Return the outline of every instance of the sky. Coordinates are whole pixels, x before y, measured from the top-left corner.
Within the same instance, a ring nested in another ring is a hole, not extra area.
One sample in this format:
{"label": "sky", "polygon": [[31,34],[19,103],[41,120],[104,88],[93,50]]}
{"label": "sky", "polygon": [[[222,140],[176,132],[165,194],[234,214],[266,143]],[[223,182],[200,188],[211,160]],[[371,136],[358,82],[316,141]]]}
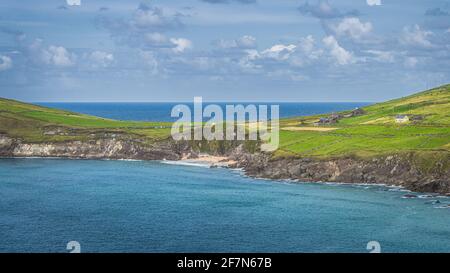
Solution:
{"label": "sky", "polygon": [[192,101],[194,96],[202,96],[204,101],[290,101],[294,102],[321,101],[381,101],[406,95],[450,82],[450,0],[308,0],[167,0],[163,1],[103,0],[1,0],[0,5],[0,97],[29,101],[75,101],[79,102],[110,101],[134,102],[153,101]]}

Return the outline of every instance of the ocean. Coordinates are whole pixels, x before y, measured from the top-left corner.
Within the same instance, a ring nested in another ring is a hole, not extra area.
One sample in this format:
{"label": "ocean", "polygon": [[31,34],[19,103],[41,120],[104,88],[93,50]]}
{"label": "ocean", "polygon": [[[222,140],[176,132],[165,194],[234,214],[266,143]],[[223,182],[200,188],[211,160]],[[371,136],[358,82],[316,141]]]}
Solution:
{"label": "ocean", "polygon": [[[174,121],[177,119],[170,116],[172,108],[178,104],[185,104],[189,106],[193,109],[193,102],[181,103],[49,103],[41,102],[36,104],[43,106],[67,110],[69,111],[120,120],[153,121]],[[253,104],[257,105],[261,104],[270,105],[275,104],[280,106],[280,118],[311,115],[341,111],[346,110],[350,110],[367,105],[369,103],[359,102],[309,103],[280,103],[260,102]],[[208,104],[218,104],[224,110],[226,104],[243,104],[244,106],[253,103],[245,102],[240,103],[208,102],[203,102],[203,108]]]}
{"label": "ocean", "polygon": [[[282,181],[259,180],[246,177],[234,170],[164,164],[160,162],[47,159],[0,159],[0,252],[68,252],[65,247],[69,241],[78,241],[83,252],[369,252],[366,247],[369,241],[379,242],[382,252],[450,252],[450,209],[439,208],[450,203],[449,198],[441,197],[403,198],[405,193],[402,189],[379,186],[297,183]],[[433,204],[432,200],[439,200],[441,204]]]}
{"label": "ocean", "polygon": [[[0,159],[0,252],[68,252],[66,246],[69,241],[79,241],[82,252],[369,252],[366,245],[371,241],[379,242],[382,252],[450,252],[450,208],[445,208],[450,202],[448,197],[419,195],[415,198],[404,198],[407,193],[403,189],[380,186],[308,183],[292,183],[285,181],[259,180],[243,176],[239,171],[226,169],[212,169],[199,166],[170,165],[163,162],[131,161],[51,159],[30,158],[26,159]],[[174,103],[40,103],[44,105],[109,118],[128,120],[170,121],[170,111]],[[316,114],[343,110],[365,105],[364,103],[331,104],[311,103],[280,104],[281,117]]]}

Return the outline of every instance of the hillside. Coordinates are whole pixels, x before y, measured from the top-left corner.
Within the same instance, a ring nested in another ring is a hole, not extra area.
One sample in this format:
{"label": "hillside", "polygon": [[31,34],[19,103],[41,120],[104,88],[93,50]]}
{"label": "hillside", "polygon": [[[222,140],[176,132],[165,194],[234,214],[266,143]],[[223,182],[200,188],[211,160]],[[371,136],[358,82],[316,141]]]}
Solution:
{"label": "hillside", "polygon": [[[425,152],[442,153],[447,157],[450,150],[450,84],[437,88],[387,102],[375,104],[362,108],[364,113],[356,116],[346,117],[350,114],[351,110],[333,114],[338,117],[337,122],[320,124],[320,119],[327,119],[332,114],[285,119],[281,120],[280,149],[275,152],[274,157],[322,157],[358,156],[363,157],[401,152]],[[36,143],[93,140],[112,135],[126,135],[132,138],[134,136],[152,143],[170,136],[170,123],[119,121],[38,106],[7,99],[0,99],[0,133],[27,142]],[[396,123],[395,117],[400,114],[419,118],[403,123]]]}
{"label": "hillside", "polygon": [[[276,156],[283,157],[289,156],[302,157],[306,156],[327,157],[345,156],[352,155],[362,157],[403,152],[443,152],[447,158],[450,150],[450,85],[446,85],[406,97],[372,105],[362,108],[363,113],[355,116],[348,117],[351,111],[318,116],[291,118],[281,121],[280,149],[276,152]],[[405,115],[411,120],[397,124],[396,115]],[[320,123],[321,118],[326,121],[336,116],[336,122]]]}
{"label": "hillside", "polygon": [[168,137],[170,133],[170,123],[120,121],[102,118],[60,110],[43,107],[7,99],[0,98],[0,133],[29,142],[37,143],[44,142],[57,142],[73,140],[82,140],[95,139],[103,136],[106,134],[126,134],[135,135],[153,141]]}

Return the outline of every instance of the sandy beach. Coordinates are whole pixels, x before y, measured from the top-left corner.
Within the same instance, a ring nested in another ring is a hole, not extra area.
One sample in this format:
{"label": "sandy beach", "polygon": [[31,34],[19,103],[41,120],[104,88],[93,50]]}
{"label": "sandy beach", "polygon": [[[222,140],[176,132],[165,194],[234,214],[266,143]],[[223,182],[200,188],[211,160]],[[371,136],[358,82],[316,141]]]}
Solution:
{"label": "sandy beach", "polygon": [[236,161],[232,160],[231,161],[228,157],[222,156],[216,156],[205,154],[199,154],[198,158],[190,158],[186,157],[182,158],[182,161],[192,163],[206,164],[212,167],[214,166],[221,167],[226,167],[228,166],[236,163]]}

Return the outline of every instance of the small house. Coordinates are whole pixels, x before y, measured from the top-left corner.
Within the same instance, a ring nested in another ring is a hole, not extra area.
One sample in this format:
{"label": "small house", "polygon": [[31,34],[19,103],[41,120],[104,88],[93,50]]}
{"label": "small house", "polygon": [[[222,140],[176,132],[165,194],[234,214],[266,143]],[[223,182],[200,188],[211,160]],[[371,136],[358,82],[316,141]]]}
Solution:
{"label": "small house", "polygon": [[356,116],[364,115],[365,113],[365,111],[363,109],[359,108],[355,108],[355,109],[351,111],[351,112],[344,115],[343,116],[344,118],[348,118]]}
{"label": "small house", "polygon": [[365,113],[365,111],[364,110],[360,108],[357,108],[355,109],[351,112],[353,116],[355,116],[364,115]]}
{"label": "small house", "polygon": [[406,115],[397,115],[395,118],[396,123],[404,123],[409,121],[409,117]]}
{"label": "small house", "polygon": [[425,118],[421,115],[414,115],[412,116],[411,116],[410,120],[413,121],[421,121]]}

